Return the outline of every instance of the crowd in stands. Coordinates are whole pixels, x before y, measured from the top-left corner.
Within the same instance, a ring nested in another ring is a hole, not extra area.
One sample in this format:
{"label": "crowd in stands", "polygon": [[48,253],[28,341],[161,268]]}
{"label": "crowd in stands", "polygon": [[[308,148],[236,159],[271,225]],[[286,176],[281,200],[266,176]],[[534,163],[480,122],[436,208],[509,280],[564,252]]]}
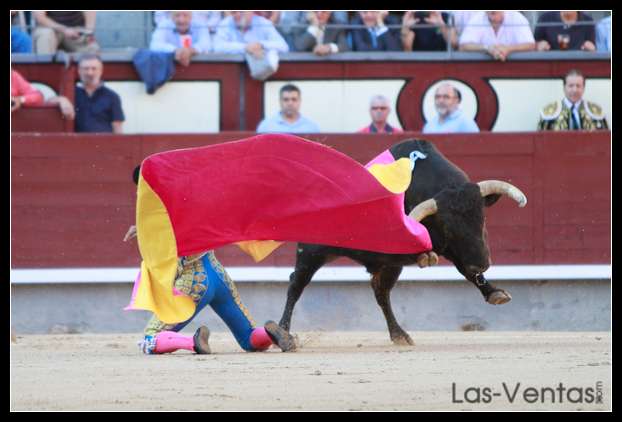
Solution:
{"label": "crowd in stands", "polygon": [[[403,51],[407,52],[456,50],[485,52],[496,60],[505,61],[513,52],[562,50],[611,51],[611,18],[607,17],[596,23],[588,13],[577,11],[553,11],[540,14],[533,33],[526,17],[518,11],[493,11],[483,12],[461,11],[408,11],[404,12],[372,11],[347,12],[343,11],[233,11],[229,12],[203,11],[154,11],[155,28],[151,37],[149,51],[173,54],[174,60],[182,66],[189,66],[193,57],[199,54],[245,54],[261,60],[271,52],[311,52],[321,57],[349,51]],[[76,132],[106,132],[121,133],[124,116],[119,96],[103,84],[103,63],[96,53],[102,50],[95,37],[96,11],[33,11],[30,16],[35,25],[31,32],[24,23],[24,12],[12,11],[11,50],[18,53],[53,54],[59,50],[82,53],[78,68],[80,80],[75,92],[75,107],[64,97],[53,97],[46,102],[57,105],[65,118],[75,119]],[[565,99],[548,105],[542,111],[539,129],[600,129],[607,127],[599,105],[582,100],[585,78],[578,70],[564,78]],[[436,89],[434,103],[437,114],[422,128],[425,133],[460,132],[478,132],[479,128],[473,120],[464,116],[460,108],[461,92],[454,85],[445,82]],[[288,84],[281,88],[279,95],[280,112],[261,121],[257,132],[280,132],[301,133],[320,132],[320,127],[301,114],[301,90],[294,85]],[[390,102],[383,94],[370,98],[371,123],[358,131],[362,133],[399,133],[400,129],[387,124],[387,119],[391,111]],[[43,97],[18,73],[12,69],[11,110],[44,103]]]}
{"label": "crowd in stands", "polygon": [[[533,33],[528,20],[520,11],[408,11],[404,12],[382,11],[245,11],[199,11],[187,12],[153,11],[154,28],[150,48],[170,51],[171,44],[179,48],[189,40],[198,53],[240,53],[240,43],[249,44],[262,43],[264,49],[276,48],[280,52],[311,52],[322,55],[351,51],[446,51],[450,46],[453,50],[470,51],[485,51],[500,59],[513,51],[583,50],[588,51],[610,51],[611,21],[610,15],[597,22],[585,11],[553,11],[540,14]],[[12,52],[34,52],[38,54],[51,54],[59,49],[71,52],[94,52],[101,49],[94,37],[97,11],[30,11],[30,25],[25,23],[24,12],[12,11]]]}

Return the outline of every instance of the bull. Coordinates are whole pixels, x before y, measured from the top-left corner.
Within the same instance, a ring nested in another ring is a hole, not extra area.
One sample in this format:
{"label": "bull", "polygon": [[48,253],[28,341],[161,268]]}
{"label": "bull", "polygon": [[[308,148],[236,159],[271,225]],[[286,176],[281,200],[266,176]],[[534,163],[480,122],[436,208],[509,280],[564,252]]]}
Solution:
{"label": "bull", "polygon": [[510,294],[488,282],[483,275],[491,264],[485,224],[484,207],[490,207],[504,195],[516,201],[520,207],[525,207],[527,200],[525,195],[516,187],[506,182],[493,180],[471,183],[466,173],[450,161],[429,141],[411,139],[398,143],[389,149],[395,160],[415,154],[426,159],[418,160],[413,170],[412,181],[404,196],[406,214],[425,225],[429,233],[433,247],[432,252],[420,254],[390,254],[313,244],[298,243],[295,268],[290,277],[286,304],[279,325],[289,331],[294,307],[300,296],[315,274],[322,266],[340,257],[347,257],[364,266],[371,275],[371,284],[376,300],[384,315],[392,342],[399,345],[414,345],[413,339],[397,323],[391,306],[390,293],[397,282],[404,266],[418,263],[420,267],[437,264],[439,255],[451,261],[459,272],[479,289],[485,300],[491,304],[503,304],[511,300]]}

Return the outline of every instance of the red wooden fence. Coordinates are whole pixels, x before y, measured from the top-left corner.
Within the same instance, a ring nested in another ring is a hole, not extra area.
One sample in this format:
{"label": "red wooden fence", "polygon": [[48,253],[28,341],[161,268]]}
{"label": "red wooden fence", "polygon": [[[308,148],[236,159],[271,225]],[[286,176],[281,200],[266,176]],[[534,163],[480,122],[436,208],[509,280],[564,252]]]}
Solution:
{"label": "red wooden fence", "polygon": [[[413,137],[432,140],[445,155],[469,174],[472,180],[501,179],[513,183],[528,196],[528,205],[521,209],[512,200],[502,199],[486,213],[492,259],[495,264],[610,264],[611,219],[611,132],[596,133],[581,132],[563,133],[489,133],[450,135],[422,135],[414,132],[396,135],[317,134],[305,137],[333,147],[364,163],[394,143]],[[123,243],[122,239],[129,225],[134,221],[135,187],[131,177],[134,167],[150,154],[171,149],[193,147],[240,139],[255,134],[250,132],[225,132],[220,134],[192,135],[177,134],[157,135],[58,134],[14,133],[12,137],[12,207],[11,236],[12,268],[137,266],[140,259],[135,243]],[[260,265],[294,265],[295,245],[288,244],[280,248]],[[226,247],[219,251],[219,256],[225,265],[253,265],[252,260],[235,247]]]}

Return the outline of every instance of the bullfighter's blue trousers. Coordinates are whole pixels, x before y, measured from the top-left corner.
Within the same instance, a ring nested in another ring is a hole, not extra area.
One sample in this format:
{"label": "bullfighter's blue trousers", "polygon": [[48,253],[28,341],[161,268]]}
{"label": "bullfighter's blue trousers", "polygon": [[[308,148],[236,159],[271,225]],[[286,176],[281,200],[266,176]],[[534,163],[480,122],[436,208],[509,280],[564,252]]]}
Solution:
{"label": "bullfighter's blue trousers", "polygon": [[209,251],[203,254],[179,258],[177,275],[174,285],[176,289],[192,298],[196,305],[195,313],[187,320],[176,324],[166,324],[159,320],[156,315],[152,316],[144,331],[145,338],[142,344],[143,352],[150,353],[149,347],[154,347],[155,343],[154,338],[160,331],[180,331],[193,320],[198,313],[209,304],[216,313],[230,329],[239,345],[246,351],[256,350],[251,346],[250,338],[255,325],[248,310],[242,303],[234,283],[215,256],[213,251]]}

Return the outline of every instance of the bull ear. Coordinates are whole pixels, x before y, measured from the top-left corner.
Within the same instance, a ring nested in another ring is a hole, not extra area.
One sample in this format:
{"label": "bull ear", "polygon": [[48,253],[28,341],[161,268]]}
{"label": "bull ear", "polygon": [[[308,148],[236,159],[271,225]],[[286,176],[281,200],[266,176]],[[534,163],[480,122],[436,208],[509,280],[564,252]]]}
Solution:
{"label": "bull ear", "polygon": [[493,205],[500,199],[502,195],[500,194],[491,194],[484,197],[484,205],[487,207],[489,207]]}

